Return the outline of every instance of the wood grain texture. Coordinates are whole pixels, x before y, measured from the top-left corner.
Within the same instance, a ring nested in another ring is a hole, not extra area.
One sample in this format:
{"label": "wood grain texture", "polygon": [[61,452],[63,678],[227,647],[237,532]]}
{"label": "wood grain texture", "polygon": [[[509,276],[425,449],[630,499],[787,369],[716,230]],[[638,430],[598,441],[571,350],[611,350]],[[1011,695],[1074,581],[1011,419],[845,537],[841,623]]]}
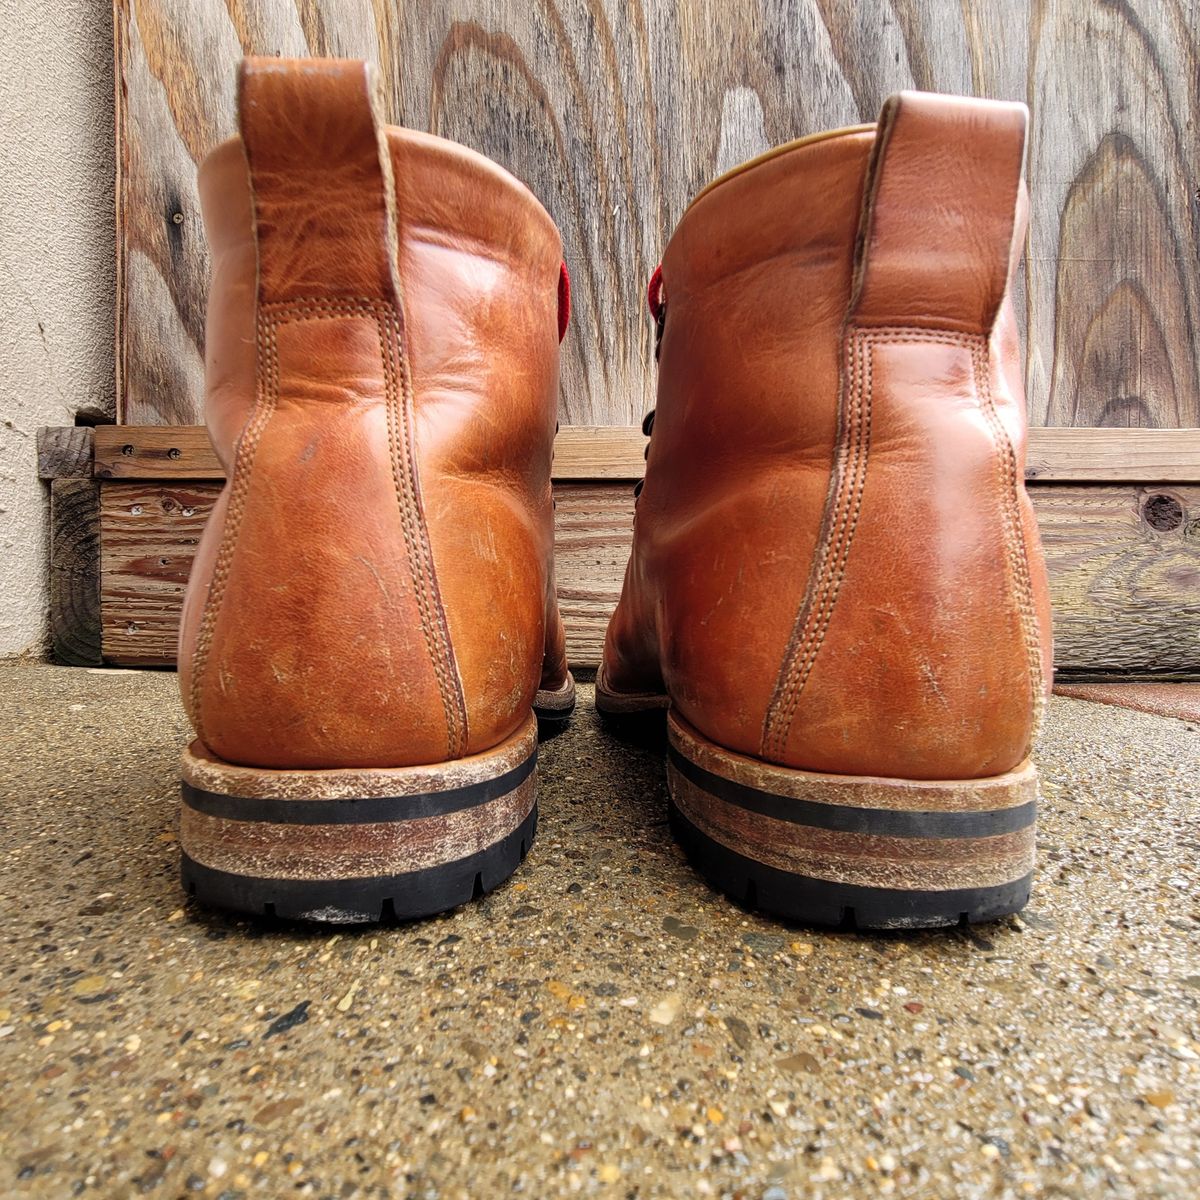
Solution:
{"label": "wood grain texture", "polygon": [[574,318],[564,346],[561,409],[564,425],[633,425],[653,400],[652,330],[643,303],[644,285],[688,199],[719,173],[769,146],[817,130],[874,119],[885,96],[905,86],[1027,100],[1033,110],[1028,170],[1034,199],[1029,274],[1015,297],[1028,328],[1029,409],[1036,424],[1174,427],[1200,425],[1200,391],[1194,330],[1200,309],[1195,247],[1200,230],[1197,53],[1200,0],[970,0],[876,0],[732,5],[713,0],[548,0],[536,6],[509,0],[233,0],[197,0],[186,7],[163,0],[116,0],[119,168],[119,412],[126,423],[193,424],[199,419],[206,263],[195,189],[195,163],[233,128],[234,67],[242,52],[362,56],[381,64],[391,120],[464,142],[502,163],[530,185],[559,223],[573,277]]}
{"label": "wood grain texture", "polygon": [[1025,479],[1042,481],[1135,482],[1164,481],[1200,483],[1200,429],[1104,428],[1088,429],[1080,428],[1032,427],[1029,431]]}
{"label": "wood grain texture", "polygon": [[214,451],[204,426],[121,426],[106,426],[96,430],[94,472],[100,479],[123,479],[222,480],[225,472]]}
{"label": "wood grain texture", "polygon": [[50,524],[51,537],[50,548],[49,624],[52,660],[65,665],[92,666],[101,663],[100,534],[99,488],[90,478],[56,478],[51,481]]}
{"label": "wood grain texture", "polygon": [[1195,0],[1123,0],[1119,3],[1076,3],[1048,0],[1035,5],[1030,29],[1029,81],[1038,103],[1028,165],[1034,215],[1028,247],[1029,389],[1036,419],[1058,425],[1171,427],[1200,424],[1200,396],[1195,331],[1200,312],[1200,283],[1195,250],[1200,232],[1197,176],[1200,171],[1200,57],[1200,4]]}
{"label": "wood grain texture", "polygon": [[215,483],[162,483],[135,482],[101,484],[100,602],[104,661],[131,666],[165,666],[174,664],[182,600],[198,540],[222,485]]}
{"label": "wood grain texture", "polygon": [[[1168,486],[1037,484],[1030,487],[1045,545],[1055,609],[1056,664],[1060,673],[1090,676],[1200,676],[1200,485]],[[126,665],[173,665],[183,589],[197,538],[220,487],[215,483],[112,482],[101,485],[103,542],[102,606],[105,660]],[[598,663],[608,618],[618,599],[632,538],[634,501],[627,483],[562,483],[555,488],[557,508],[556,561],[569,654],[575,666],[594,667]]]}
{"label": "wood grain texture", "polygon": [[93,430],[89,427],[68,426],[64,427],[42,427],[37,430],[37,446],[38,478],[45,480],[60,478],[91,476],[93,469]]}
{"label": "wood grain texture", "polygon": [[1200,486],[1163,487],[1050,485],[1031,488],[1051,576],[1051,594],[1055,609],[1055,653],[1059,671],[1089,678],[1128,675],[1200,678]]}
{"label": "wood grain texture", "polygon": [[[1089,430],[1036,427],[1030,430],[1026,478],[1041,481],[1138,482],[1149,481],[1200,482],[1200,430],[1104,429]],[[95,473],[101,479],[221,480],[225,475],[203,426],[125,426],[102,427],[96,430]],[[643,475],[646,438],[637,427],[601,426],[563,426],[555,441],[553,472],[556,481],[635,480]]]}

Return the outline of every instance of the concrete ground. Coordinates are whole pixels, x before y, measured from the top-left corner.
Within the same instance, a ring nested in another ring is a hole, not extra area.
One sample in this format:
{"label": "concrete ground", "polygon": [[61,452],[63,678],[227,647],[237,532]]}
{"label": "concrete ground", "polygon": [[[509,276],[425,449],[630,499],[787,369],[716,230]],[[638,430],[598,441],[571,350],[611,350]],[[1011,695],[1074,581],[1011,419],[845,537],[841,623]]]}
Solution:
{"label": "concrete ground", "polygon": [[747,914],[712,892],[689,869],[667,835],[662,757],[618,743],[599,728],[586,687],[574,726],[541,749],[541,832],[527,862],[509,884],[481,902],[424,924],[353,931],[266,925],[207,914],[184,903],[177,885],[175,754],[188,736],[170,673],[99,672],[7,663],[0,668],[2,906],[0,926],[0,1196],[222,1197],[718,1196],[765,1200],[805,1197],[1194,1197],[1200,1194],[1200,898],[1200,731],[1194,723],[1056,698],[1040,754],[1045,779],[1039,880],[1025,916],[967,931],[881,936],[818,933]]}

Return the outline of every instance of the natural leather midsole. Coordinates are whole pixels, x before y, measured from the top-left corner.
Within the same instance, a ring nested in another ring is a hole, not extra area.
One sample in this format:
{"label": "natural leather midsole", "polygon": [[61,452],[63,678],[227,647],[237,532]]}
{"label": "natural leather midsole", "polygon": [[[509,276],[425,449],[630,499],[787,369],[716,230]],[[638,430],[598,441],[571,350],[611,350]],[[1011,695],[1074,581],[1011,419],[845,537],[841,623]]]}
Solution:
{"label": "natural leather midsole", "polygon": [[1000,886],[1027,875],[1034,866],[1035,851],[1036,772],[1029,764],[991,780],[917,781],[826,775],[780,767],[721,750],[672,714],[668,726],[671,745],[667,779],[675,806],[700,832],[730,850],[774,868],[814,879],[861,886],[923,891]]}
{"label": "natural leather midsole", "polygon": [[442,791],[401,796],[297,800],[232,796],[197,789],[185,781],[182,786],[183,805],[197,813],[222,819],[296,825],[384,823],[394,821],[409,821],[456,812],[488,803],[513,791],[536,769],[536,751],[521,764],[496,778]]}
{"label": "natural leather midsole", "polygon": [[672,767],[703,791],[722,801],[774,819],[817,828],[841,832],[916,838],[977,838],[1013,833],[1033,824],[1036,818],[1036,800],[1009,807],[984,811],[950,811],[852,806],[811,799],[779,795],[748,786],[705,770],[682,755],[673,746],[668,750]]}
{"label": "natural leather midsole", "polygon": [[180,842],[192,861],[212,869],[255,878],[326,880],[399,875],[464,859],[499,842],[526,821],[536,801],[537,722],[531,717],[516,734],[491,752],[435,766],[315,772],[258,770],[221,763],[194,742],[184,756],[184,801],[181,812]]}

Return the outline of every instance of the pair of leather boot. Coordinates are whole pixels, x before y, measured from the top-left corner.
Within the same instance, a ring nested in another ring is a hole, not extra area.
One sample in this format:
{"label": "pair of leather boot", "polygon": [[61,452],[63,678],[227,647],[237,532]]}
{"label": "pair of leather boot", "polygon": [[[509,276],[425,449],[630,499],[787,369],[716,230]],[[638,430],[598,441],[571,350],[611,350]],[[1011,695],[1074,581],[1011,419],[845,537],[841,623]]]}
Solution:
{"label": "pair of leather boot", "polygon": [[[781,146],[716,181],[688,207],[650,287],[659,336],[659,386],[627,575],[596,681],[596,707],[617,719],[668,709],[668,773],[675,833],[701,872],[736,899],[802,921],[884,928],[987,919],[1022,907],[1032,871],[1036,775],[1027,758],[1051,676],[1045,573],[1023,480],[1024,414],[1018,342],[1009,293],[1025,230],[1023,106],[907,93],[888,102],[879,122]],[[199,900],[242,911],[336,921],[421,917],[497,887],[517,867],[534,839],[538,720],[565,721],[575,704],[554,584],[551,461],[569,287],[556,225],[525,186],[479,154],[438,138],[380,124],[371,77],[360,62],[248,60],[239,81],[240,136],[214,150],[199,173],[213,268],[206,341],[207,422],[228,478],[195,557],[178,655],[183,698],[197,736],[183,757],[183,882]]]}

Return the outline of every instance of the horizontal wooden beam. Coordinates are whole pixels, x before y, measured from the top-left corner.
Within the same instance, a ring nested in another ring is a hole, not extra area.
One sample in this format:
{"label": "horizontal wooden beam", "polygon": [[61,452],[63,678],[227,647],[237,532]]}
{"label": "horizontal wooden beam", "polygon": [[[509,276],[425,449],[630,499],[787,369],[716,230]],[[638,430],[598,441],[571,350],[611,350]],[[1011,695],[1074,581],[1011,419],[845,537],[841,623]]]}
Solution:
{"label": "horizontal wooden beam", "polygon": [[[1036,481],[1117,483],[1128,482],[1200,483],[1200,429],[1099,429],[1033,427],[1029,432],[1027,479]],[[103,426],[95,429],[95,473],[102,479],[143,480],[217,480],[225,475],[202,426]],[[643,475],[646,439],[638,428],[619,426],[566,426],[561,429],[555,443],[554,478],[560,482],[634,480]]]}
{"label": "horizontal wooden beam", "polygon": [[1034,427],[1029,430],[1026,473],[1027,480],[1077,482],[1165,482],[1200,483],[1200,429]]}
{"label": "horizontal wooden beam", "polygon": [[150,480],[219,480],[224,478],[224,469],[213,450],[205,426],[136,426],[114,425],[95,428],[95,474],[99,479]]}
{"label": "horizontal wooden beam", "polygon": [[[1200,486],[1034,483],[1029,486],[1049,566],[1058,670],[1064,675],[1200,678],[1200,587]],[[217,482],[124,481],[101,484],[103,646],[105,661],[126,665],[172,666],[183,594],[200,533],[220,490]],[[598,663],[607,621],[618,598],[632,537],[634,497],[624,482],[556,484],[556,572],[571,661],[584,668]]]}

